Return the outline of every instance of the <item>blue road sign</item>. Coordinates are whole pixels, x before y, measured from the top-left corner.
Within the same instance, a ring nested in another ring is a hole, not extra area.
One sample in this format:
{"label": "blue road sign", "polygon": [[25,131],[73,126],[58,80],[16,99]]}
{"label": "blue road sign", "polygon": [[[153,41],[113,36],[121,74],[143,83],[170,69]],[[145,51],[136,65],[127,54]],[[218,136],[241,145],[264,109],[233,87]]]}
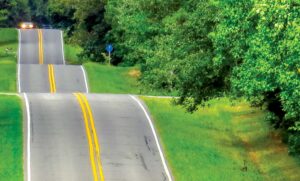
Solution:
{"label": "blue road sign", "polygon": [[113,51],[113,47],[112,44],[108,44],[106,47],[106,51],[109,53],[111,53]]}

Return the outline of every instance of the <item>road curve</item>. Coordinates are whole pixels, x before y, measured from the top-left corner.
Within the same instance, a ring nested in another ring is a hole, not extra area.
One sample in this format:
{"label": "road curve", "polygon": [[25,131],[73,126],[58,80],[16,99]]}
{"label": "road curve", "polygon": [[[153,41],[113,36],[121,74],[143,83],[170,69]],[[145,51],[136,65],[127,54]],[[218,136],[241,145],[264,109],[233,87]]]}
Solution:
{"label": "road curve", "polygon": [[[80,105],[73,94],[28,94],[29,106],[31,115],[30,122],[30,156],[32,181],[73,180],[93,180],[89,156],[88,145],[83,116]],[[91,108],[94,119],[95,126],[101,151],[101,162],[103,169],[105,180],[110,181],[120,180],[127,181],[162,181],[167,180],[167,175],[162,165],[162,161],[152,132],[148,123],[147,119],[139,106],[130,96],[124,95],[111,95],[87,94],[86,96]]]}

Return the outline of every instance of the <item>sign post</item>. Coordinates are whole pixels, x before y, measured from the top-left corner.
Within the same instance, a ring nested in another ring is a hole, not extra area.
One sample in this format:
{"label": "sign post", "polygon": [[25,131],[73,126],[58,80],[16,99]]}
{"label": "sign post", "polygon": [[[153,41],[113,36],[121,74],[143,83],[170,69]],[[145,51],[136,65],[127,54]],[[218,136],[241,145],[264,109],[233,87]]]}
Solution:
{"label": "sign post", "polygon": [[111,52],[113,51],[113,47],[112,44],[108,44],[106,47],[106,50],[109,56],[109,66],[111,63]]}

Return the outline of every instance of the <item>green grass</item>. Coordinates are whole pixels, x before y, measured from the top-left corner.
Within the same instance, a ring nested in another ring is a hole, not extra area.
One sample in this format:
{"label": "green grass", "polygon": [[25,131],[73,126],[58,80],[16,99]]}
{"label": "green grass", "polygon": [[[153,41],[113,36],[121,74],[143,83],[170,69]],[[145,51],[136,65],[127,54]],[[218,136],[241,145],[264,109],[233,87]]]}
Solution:
{"label": "green grass", "polygon": [[82,52],[82,47],[76,46],[69,44],[64,45],[65,58],[68,64],[83,64],[86,70],[88,78],[90,90],[93,93],[104,93],[127,94],[132,94],[155,95],[176,95],[176,93],[171,93],[160,90],[153,90],[140,84],[138,80],[140,72],[139,67],[124,67],[110,66],[103,64],[90,62],[86,60],[82,60],[78,55]]}
{"label": "green grass", "polygon": [[23,159],[22,152],[23,154],[22,121],[22,114],[21,101],[19,97],[15,96],[5,96],[1,95],[0,98],[0,147],[0,180],[11,181],[19,181],[23,180]]}
{"label": "green grass", "polygon": [[[245,181],[268,180],[272,181],[279,180],[300,180],[300,163],[294,158],[288,155],[287,146],[281,143],[281,137],[279,133],[269,128],[268,123],[263,121],[265,114],[263,111],[249,107],[248,103],[242,102],[237,103],[234,107],[227,99],[215,100],[210,102],[210,107],[202,108],[193,114],[186,113],[184,109],[180,107],[175,107],[170,104],[170,99],[163,99],[142,97],[150,110],[152,115],[169,163],[172,169],[172,172],[177,181],[198,181],[241,180]],[[247,170],[243,169],[246,165]]]}
{"label": "green grass", "polygon": [[[16,68],[17,56],[18,42],[18,38],[17,31],[14,29],[0,29],[0,36],[1,34],[0,43],[0,92],[16,92]],[[8,51],[5,49],[9,49]]]}
{"label": "green grass", "polygon": [[136,76],[134,75],[130,76],[130,71],[135,71],[136,69],[137,68],[132,68],[116,67],[103,65],[96,63],[85,63],[84,66],[87,73],[89,85],[91,90],[90,91],[94,93],[130,93],[134,94],[139,92],[138,86],[139,87]]}
{"label": "green grass", "polygon": [[65,58],[68,63],[71,64],[82,64],[83,61],[78,57],[78,54],[81,53],[82,49],[82,48],[78,46],[74,46],[69,44],[65,44],[64,47]]}
{"label": "green grass", "polygon": [[139,83],[138,79],[140,75],[140,71],[138,67],[122,67],[110,66],[97,63],[93,63],[89,62],[84,64],[85,70],[86,70],[90,89],[92,93],[104,93],[127,94],[132,94],[155,95],[163,95],[161,96],[170,95],[177,95],[174,93],[170,93],[158,90],[152,90],[146,87]]}

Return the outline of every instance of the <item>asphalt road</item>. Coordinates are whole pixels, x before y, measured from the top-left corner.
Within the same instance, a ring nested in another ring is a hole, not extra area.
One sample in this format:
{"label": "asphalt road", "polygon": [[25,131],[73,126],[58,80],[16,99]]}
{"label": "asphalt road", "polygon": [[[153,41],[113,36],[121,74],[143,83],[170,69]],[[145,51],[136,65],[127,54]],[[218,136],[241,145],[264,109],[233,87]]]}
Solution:
{"label": "asphalt road", "polygon": [[[78,102],[73,94],[28,94],[29,104],[31,115],[30,125],[31,133],[31,180],[34,181],[73,180],[71,181],[93,180],[89,157],[88,143],[82,113]],[[120,180],[127,181],[162,181],[167,180],[152,132],[144,114],[136,102],[130,97],[126,95],[102,95],[90,94],[86,96],[91,106],[101,151],[101,161],[105,180],[110,181]]]}
{"label": "asphalt road", "polygon": [[[83,92],[87,92],[87,85],[86,81],[84,77],[84,71],[81,66],[65,65],[53,65],[53,77],[57,93]],[[50,91],[49,68],[48,70],[49,65],[26,64],[20,66],[20,92],[41,93],[49,93]]]}
{"label": "asphalt road", "polygon": [[93,180],[89,160],[88,145],[85,132],[84,124],[82,120],[81,112],[78,104],[72,94],[29,94],[28,97],[31,116],[30,123],[31,136],[30,151],[31,158],[30,163],[31,181],[74,181]]}
{"label": "asphalt road", "polygon": [[94,113],[95,123],[96,128],[100,141],[103,165],[104,173],[106,180],[151,181],[161,181],[168,180],[162,164],[161,159],[159,155],[157,146],[155,142],[154,137],[144,113],[142,111],[138,104],[128,95],[110,95],[88,94],[87,97]]}
{"label": "asphalt road", "polygon": [[[33,29],[35,30],[20,30],[20,33],[19,38],[21,39],[20,44],[20,56],[21,58],[19,63],[22,64],[64,64],[63,46],[63,42],[61,32],[60,30],[41,30],[41,37],[39,37],[39,34],[37,29]],[[41,61],[39,56],[41,53],[43,54],[42,63],[39,61]],[[42,47],[39,46],[42,45]]]}
{"label": "asphalt road", "polygon": [[37,32],[37,30],[20,30],[19,37],[20,38],[19,45],[20,49],[19,56],[21,57],[19,61],[20,64],[38,64],[39,62],[39,43]]}
{"label": "asphalt road", "polygon": [[64,64],[64,56],[63,47],[62,32],[59,30],[52,30],[48,29],[46,30],[42,30],[44,49],[44,60],[45,64]]}
{"label": "asphalt road", "polygon": [[60,31],[56,30],[21,30],[19,36],[21,40],[18,71],[19,91],[24,93],[27,116],[25,127],[26,136],[24,140],[25,144],[25,181],[80,181],[84,180],[129,181],[158,181],[171,180],[164,164],[158,142],[151,127],[151,123],[144,110],[135,99],[127,95],[89,94],[73,94],[73,92],[87,92],[87,83],[84,71],[81,66],[59,65],[64,63]]}

